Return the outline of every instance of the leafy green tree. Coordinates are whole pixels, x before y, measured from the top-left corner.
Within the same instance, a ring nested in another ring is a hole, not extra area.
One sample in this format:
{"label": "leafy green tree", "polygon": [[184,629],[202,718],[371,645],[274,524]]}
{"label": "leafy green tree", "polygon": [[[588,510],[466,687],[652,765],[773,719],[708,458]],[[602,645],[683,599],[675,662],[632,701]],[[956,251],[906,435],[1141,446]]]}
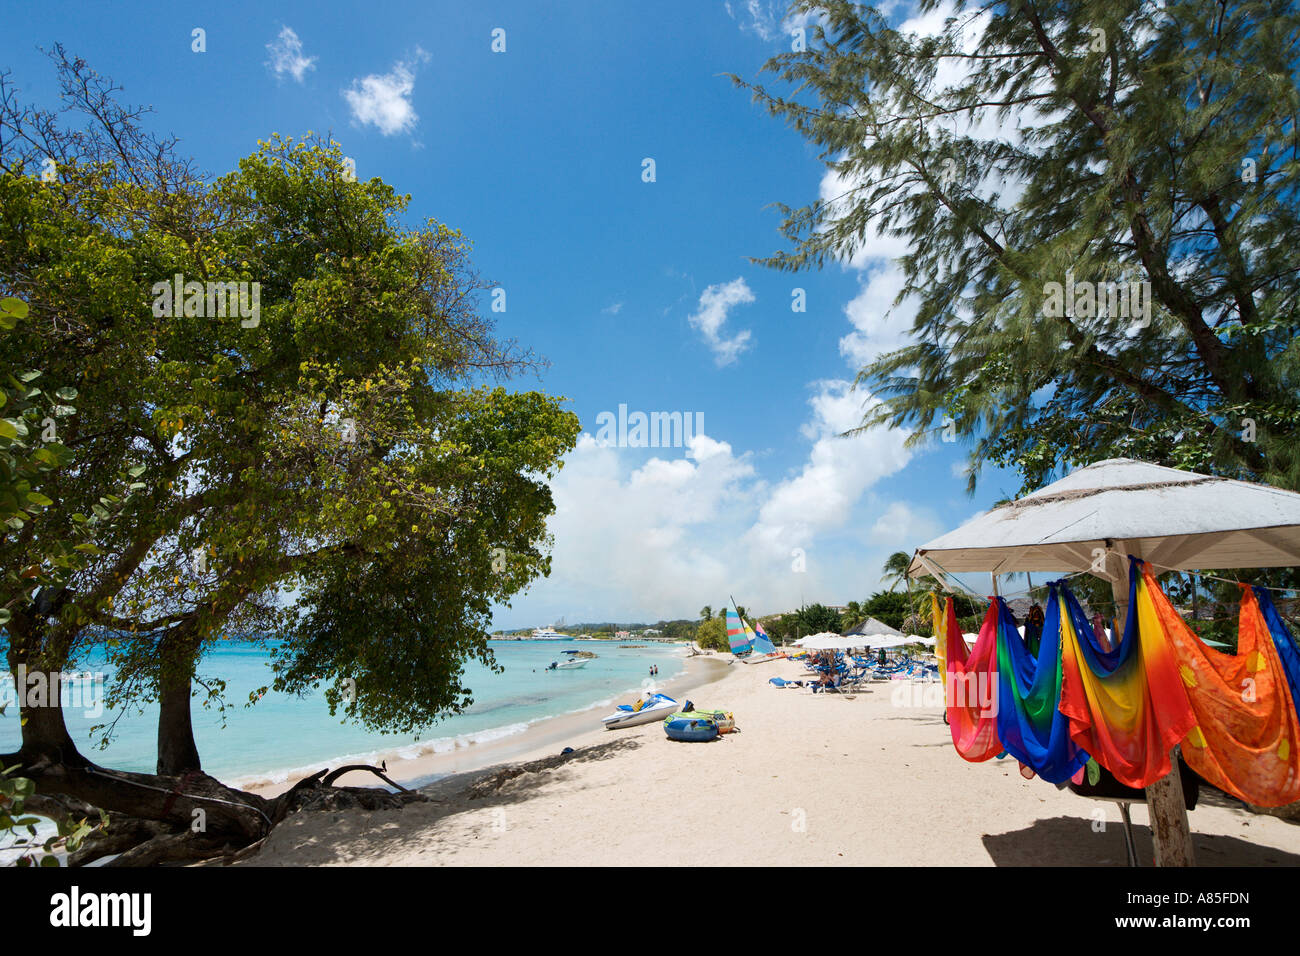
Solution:
{"label": "leafy green tree", "polygon": [[[799,0],[796,11],[823,13],[804,50],[779,55],[766,64],[789,95],[737,81],[818,148],[840,185],[834,197],[786,212],[784,230],[793,247],[760,261],[781,270],[800,270],[857,254],[874,232],[906,240],[904,298],[917,306],[910,343],[863,368],[858,379],[880,399],[862,425],[910,428],[917,443],[949,430],[972,441],[970,488],[985,461],[1018,469],[1029,491],[1070,467],[1120,455],[1300,488],[1300,347],[1300,256],[1297,196],[1300,168],[1292,149],[1300,103],[1292,41],[1300,29],[1300,12],[1292,3],[1179,0],[1162,4],[1089,0],[963,3],[935,37],[904,34],[879,10],[843,0]],[[938,0],[921,0],[922,14],[939,10]],[[974,43],[967,32],[982,22],[984,30]],[[1065,309],[1064,286],[1076,291]]]}
{"label": "leafy green tree", "polygon": [[702,649],[709,650],[728,651],[730,646],[728,640],[724,618],[715,616],[703,621],[696,632],[696,641]]}
{"label": "leafy green tree", "polygon": [[[87,560],[63,581],[40,586],[11,602],[9,665],[58,669],[100,643],[116,665],[112,704],[160,706],[158,772],[171,777],[202,768],[191,727],[191,693],[207,650],[226,637],[287,637],[276,658],[277,685],[293,692],[324,682],[336,707],[373,727],[396,731],[426,725],[472,700],[460,680],[465,659],[492,661],[485,634],[490,609],[550,570],[545,520],[554,510],[547,482],[577,438],[578,422],[555,398],[493,384],[539,364],[532,355],[496,338],[477,306],[483,288],[462,235],[433,221],[411,230],[399,222],[409,200],[378,180],[354,181],[336,144],[271,139],[224,177],[206,181],[139,125],[139,111],[118,105],[112,84],[55,48],[66,110],[88,126],[18,104],[9,86],[0,89],[0,288],[29,302],[31,319],[12,330],[14,355],[78,391],[78,412],[59,431],[80,467],[50,472],[43,495],[61,504],[4,541],[4,575],[27,567],[79,533],[78,515],[101,516]],[[111,809],[150,813],[138,786],[114,788],[94,773],[67,735],[56,697],[49,707],[24,708],[22,765],[31,778]],[[179,274],[185,282],[242,283],[248,305],[258,283],[256,314],[213,314],[205,285],[168,306],[159,293]],[[114,522],[104,520],[123,468],[140,484]],[[261,803],[235,793],[255,811],[225,822],[248,837],[264,832]],[[219,707],[222,675],[212,674],[201,685]],[[57,163],[54,182],[39,177],[46,156]],[[189,814],[185,801],[174,801],[168,820]]]}
{"label": "leafy green tree", "polygon": [[913,611],[913,605],[909,595],[895,591],[883,591],[875,593],[863,606],[863,619],[873,617],[885,624],[901,630],[905,619]]}
{"label": "leafy green tree", "polygon": [[840,613],[819,603],[802,608],[797,615],[800,627],[805,635],[824,632],[841,632],[842,622]]}
{"label": "leafy green tree", "polygon": [[706,604],[700,611],[700,620],[706,622],[711,620],[713,616],[712,606]]}

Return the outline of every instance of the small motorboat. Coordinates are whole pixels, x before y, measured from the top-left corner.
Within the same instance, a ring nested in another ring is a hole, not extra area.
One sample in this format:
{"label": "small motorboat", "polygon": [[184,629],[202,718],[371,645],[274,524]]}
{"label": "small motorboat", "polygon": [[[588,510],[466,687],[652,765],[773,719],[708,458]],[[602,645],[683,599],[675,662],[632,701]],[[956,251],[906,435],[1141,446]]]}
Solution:
{"label": "small motorboat", "polygon": [[590,660],[595,659],[597,655],[589,651],[581,650],[567,650],[563,652],[569,656],[562,660],[552,662],[546,669],[550,670],[571,669],[583,667]]}
{"label": "small motorboat", "polygon": [[678,705],[677,701],[663,694],[654,693],[644,695],[631,705],[619,705],[615,712],[602,718],[602,722],[607,729],[615,729],[649,723],[663,718],[677,709]]}
{"label": "small motorboat", "polygon": [[718,722],[711,717],[695,712],[674,713],[665,719],[663,726],[666,734],[670,739],[685,742],[708,742],[720,736]]}

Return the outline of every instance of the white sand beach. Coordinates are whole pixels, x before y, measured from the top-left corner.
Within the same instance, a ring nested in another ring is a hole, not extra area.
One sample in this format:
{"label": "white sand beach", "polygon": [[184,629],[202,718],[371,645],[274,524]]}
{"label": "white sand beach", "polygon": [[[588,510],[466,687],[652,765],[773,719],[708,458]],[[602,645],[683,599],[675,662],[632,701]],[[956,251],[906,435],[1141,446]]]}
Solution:
{"label": "white sand beach", "polygon": [[[614,732],[599,729],[598,713],[564,725],[567,739],[557,739],[555,728],[509,763],[453,775],[423,789],[433,800],[391,812],[299,813],[276,828],[259,853],[239,865],[909,865],[1125,865],[1125,846],[1116,804],[1087,800],[1038,780],[1023,780],[1013,759],[969,765],[954,752],[941,711],[919,685],[879,682],[846,697],[770,687],[768,677],[803,677],[800,664],[781,662],[720,667],[721,678],[685,692],[699,707],[733,710],[739,731],[706,744],[673,743],[658,722]],[[1200,806],[1189,815],[1198,865],[1292,865],[1300,863],[1300,825],[1245,810],[1235,802],[1203,789]],[[1152,859],[1145,806],[1133,805],[1132,817],[1144,866]],[[695,659],[690,673],[709,676],[713,662]],[[358,774],[343,782],[367,786],[374,778]]]}

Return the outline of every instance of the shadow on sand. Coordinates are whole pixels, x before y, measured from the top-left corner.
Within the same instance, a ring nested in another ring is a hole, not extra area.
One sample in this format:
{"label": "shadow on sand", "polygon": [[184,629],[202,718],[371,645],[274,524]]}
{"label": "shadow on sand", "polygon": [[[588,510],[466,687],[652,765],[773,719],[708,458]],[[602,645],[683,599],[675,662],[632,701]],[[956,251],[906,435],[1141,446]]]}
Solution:
{"label": "shadow on sand", "polygon": [[[1041,820],[1026,828],[995,835],[983,835],[982,841],[994,864],[1000,866],[1126,866],[1126,857],[1123,830],[1113,806],[1107,810],[1104,832],[1095,832],[1091,817],[1059,817]],[[1192,832],[1192,836],[1197,866],[1300,866],[1300,856],[1271,847],[1257,845],[1235,837]],[[1153,850],[1150,829],[1135,822],[1132,827],[1139,860],[1144,867],[1152,864]],[[1191,821],[1194,831],[1196,818],[1193,811]]]}

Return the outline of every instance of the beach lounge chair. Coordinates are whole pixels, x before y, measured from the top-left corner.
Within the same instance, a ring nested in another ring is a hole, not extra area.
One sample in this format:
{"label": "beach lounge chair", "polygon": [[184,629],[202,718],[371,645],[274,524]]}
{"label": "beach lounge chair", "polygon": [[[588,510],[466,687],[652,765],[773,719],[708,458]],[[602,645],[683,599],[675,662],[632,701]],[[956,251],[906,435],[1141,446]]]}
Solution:
{"label": "beach lounge chair", "polygon": [[801,680],[788,680],[778,677],[771,677],[768,682],[775,687],[779,689],[790,687],[801,687],[805,686],[805,682]]}

